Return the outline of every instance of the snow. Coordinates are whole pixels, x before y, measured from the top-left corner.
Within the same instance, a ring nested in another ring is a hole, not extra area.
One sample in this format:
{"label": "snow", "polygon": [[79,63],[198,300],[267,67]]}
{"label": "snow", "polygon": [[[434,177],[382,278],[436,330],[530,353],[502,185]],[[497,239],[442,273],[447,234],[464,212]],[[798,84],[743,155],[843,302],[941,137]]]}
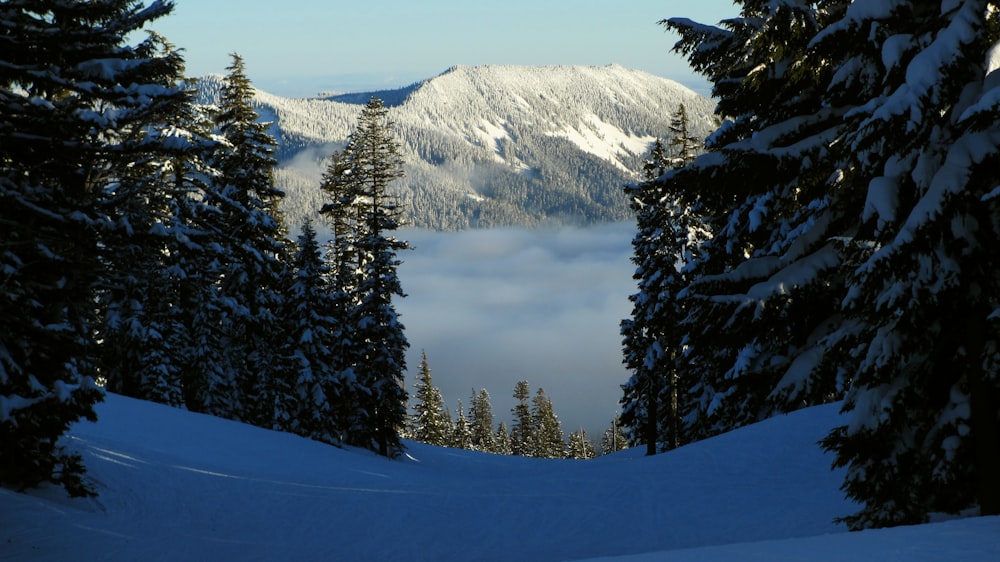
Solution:
{"label": "snow", "polygon": [[583,151],[610,162],[622,170],[630,171],[629,166],[622,160],[627,160],[628,155],[639,155],[644,153],[656,138],[651,136],[636,136],[602,120],[598,115],[592,113],[582,116],[581,121],[575,126],[567,126],[561,130],[549,133],[549,135],[564,138],[570,141]]}
{"label": "snow", "polygon": [[866,201],[861,219],[866,221],[877,216],[877,224],[880,231],[888,224],[895,220],[899,201],[898,190],[899,192],[898,177],[891,177],[881,176],[872,179],[869,184]]}
{"label": "snow", "polygon": [[305,439],[110,394],[98,408],[100,422],[74,424],[64,442],[82,454],[100,498],[69,500],[55,487],[23,494],[0,488],[0,541],[5,559],[58,560],[81,559],[124,560],[580,560],[819,560],[961,560],[973,562],[1000,559],[1000,517],[972,518],[916,527],[850,533],[832,520],[857,510],[838,490],[844,473],[830,470],[832,458],[815,444],[831,427],[844,423],[837,404],[800,411],[650,458],[635,449],[590,461],[548,460],[496,456],[409,443],[406,458],[390,461],[361,450],[335,448]]}

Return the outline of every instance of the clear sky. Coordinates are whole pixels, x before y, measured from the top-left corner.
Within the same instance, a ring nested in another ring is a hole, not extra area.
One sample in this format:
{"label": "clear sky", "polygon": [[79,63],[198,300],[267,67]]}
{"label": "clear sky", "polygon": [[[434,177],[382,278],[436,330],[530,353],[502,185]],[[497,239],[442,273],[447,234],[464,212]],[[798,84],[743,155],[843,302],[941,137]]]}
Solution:
{"label": "clear sky", "polygon": [[231,51],[244,56],[249,76],[256,86],[282,96],[308,96],[324,91],[351,91],[400,86],[437,75],[453,65],[509,64],[524,65],[604,65],[613,63],[670,78],[704,92],[705,82],[692,73],[683,59],[669,51],[677,38],[655,23],[668,17],[685,17],[712,24],[738,13],[731,0],[509,0],[486,2],[479,0],[384,0],[375,2],[322,0],[175,0],[175,12],[151,26],[185,51],[188,76],[225,72]]}

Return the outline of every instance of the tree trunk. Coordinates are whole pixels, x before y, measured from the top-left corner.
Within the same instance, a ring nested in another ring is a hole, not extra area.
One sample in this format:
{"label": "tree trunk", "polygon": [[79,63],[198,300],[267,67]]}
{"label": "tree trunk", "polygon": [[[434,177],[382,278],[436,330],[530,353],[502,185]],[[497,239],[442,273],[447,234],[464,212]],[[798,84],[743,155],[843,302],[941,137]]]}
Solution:
{"label": "tree trunk", "polygon": [[644,439],[646,443],[646,455],[651,456],[657,454],[658,420],[658,406],[659,398],[657,393],[654,393],[651,388],[647,398],[649,402],[647,414],[646,425],[644,433]]}
{"label": "tree trunk", "polygon": [[1000,515],[1000,434],[998,430],[996,390],[987,379],[987,374],[983,368],[983,354],[990,310],[989,306],[981,305],[973,308],[968,318],[967,349],[970,361],[967,372],[971,410],[970,421],[974,452],[974,471],[976,482],[976,495],[982,515]]}

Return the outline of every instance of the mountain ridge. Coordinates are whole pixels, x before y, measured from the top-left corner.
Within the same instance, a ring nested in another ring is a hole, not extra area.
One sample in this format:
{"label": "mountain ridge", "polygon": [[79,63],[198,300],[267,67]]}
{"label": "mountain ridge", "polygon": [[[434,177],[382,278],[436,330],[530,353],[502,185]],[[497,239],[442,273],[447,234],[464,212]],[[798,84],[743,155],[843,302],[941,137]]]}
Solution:
{"label": "mountain ridge", "polygon": [[[691,130],[701,137],[715,129],[714,102],[671,80],[620,66],[574,66],[456,65],[434,77],[398,89],[288,99],[256,89],[255,106],[279,142],[276,182],[287,194],[284,209],[290,226],[295,227],[322,205],[319,181],[330,153],[343,147],[362,107],[374,94],[389,105],[403,154],[406,176],[390,187],[409,209],[410,224],[435,231],[500,226],[586,225],[632,218],[621,185],[636,180],[642,157],[656,138],[668,136],[670,121],[681,103],[685,104]],[[211,103],[219,88],[218,76],[199,81],[203,101]]]}

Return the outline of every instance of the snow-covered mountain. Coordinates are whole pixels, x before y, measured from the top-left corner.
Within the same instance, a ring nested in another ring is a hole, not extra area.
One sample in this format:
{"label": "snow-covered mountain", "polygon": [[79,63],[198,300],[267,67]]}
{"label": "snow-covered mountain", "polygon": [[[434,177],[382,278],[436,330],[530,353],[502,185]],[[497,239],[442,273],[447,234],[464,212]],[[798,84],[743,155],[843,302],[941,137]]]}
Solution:
{"label": "snow-covered mountain", "polygon": [[[256,101],[262,118],[273,122],[272,132],[280,141],[278,184],[288,192],[285,210],[293,228],[321,204],[318,182],[329,154],[343,145],[363,106],[374,94],[391,106],[406,164],[406,177],[394,186],[408,205],[414,226],[446,230],[483,226],[558,224],[586,224],[631,218],[620,186],[636,179],[635,171],[653,139],[668,136],[668,124],[681,103],[685,105],[692,130],[702,136],[714,129],[714,102],[673,81],[614,65],[602,67],[565,66],[551,67],[496,66],[454,67],[438,76],[398,90],[335,95],[293,100],[258,91]],[[217,76],[201,80],[202,93],[211,101],[219,87]]]}

